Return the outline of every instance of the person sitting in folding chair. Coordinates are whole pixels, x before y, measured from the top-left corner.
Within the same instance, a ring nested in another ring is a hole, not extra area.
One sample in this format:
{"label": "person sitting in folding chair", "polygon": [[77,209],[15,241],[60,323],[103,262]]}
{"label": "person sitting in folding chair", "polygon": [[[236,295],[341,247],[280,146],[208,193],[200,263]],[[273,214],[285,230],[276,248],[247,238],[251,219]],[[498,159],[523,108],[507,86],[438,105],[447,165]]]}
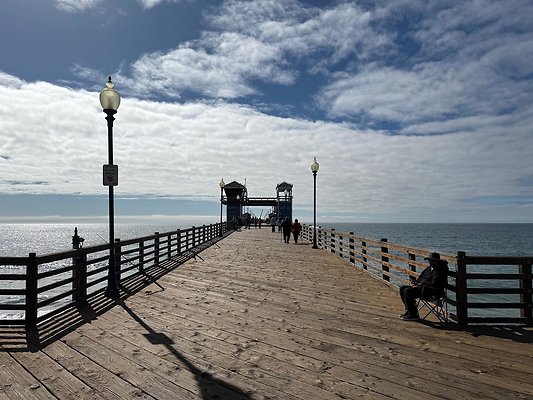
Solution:
{"label": "person sitting in folding chair", "polygon": [[431,299],[440,298],[444,296],[447,283],[448,269],[448,265],[447,261],[440,259],[440,253],[434,252],[424,259],[429,261],[429,266],[421,272],[417,279],[411,281],[409,285],[400,286],[400,295],[405,307],[405,313],[400,316],[401,319],[407,321],[420,321],[417,305],[417,299]]}

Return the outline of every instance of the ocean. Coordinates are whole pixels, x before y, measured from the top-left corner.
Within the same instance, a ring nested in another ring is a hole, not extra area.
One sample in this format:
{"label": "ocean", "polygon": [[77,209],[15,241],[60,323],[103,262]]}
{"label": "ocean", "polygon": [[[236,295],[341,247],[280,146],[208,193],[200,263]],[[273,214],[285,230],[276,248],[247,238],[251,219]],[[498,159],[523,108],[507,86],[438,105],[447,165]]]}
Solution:
{"label": "ocean", "polygon": [[[389,242],[402,245],[417,247],[439,252],[455,254],[459,251],[465,251],[468,255],[489,256],[533,256],[533,224],[470,224],[446,223],[442,224],[422,223],[343,223],[333,222],[317,224],[325,228],[333,228],[342,232],[353,232],[357,235],[375,239],[387,238]],[[103,244],[108,242],[108,223],[57,223],[35,224],[9,223],[0,225],[0,256],[27,256],[31,251],[41,255],[70,249],[75,226],[80,236],[85,238],[84,246]],[[164,219],[154,221],[148,220],[142,223],[115,223],[115,237],[124,240],[149,235],[155,232],[165,232],[218,222],[215,218],[204,218],[195,220],[191,218],[169,222]]]}
{"label": "ocean", "polygon": [[[72,223],[0,223],[0,257],[13,256],[28,256],[29,253],[34,252],[39,255],[54,253],[72,249],[72,238],[75,228],[78,227],[78,236],[85,238],[84,245],[86,247],[108,243],[109,239],[109,232],[108,223]],[[186,217],[188,218],[159,218],[147,219],[140,222],[115,222],[115,237],[124,240],[155,234],[153,232],[168,232],[195,226],[207,225],[220,222],[213,217],[203,218]]]}
{"label": "ocean", "polygon": [[533,224],[521,223],[506,224],[502,223],[441,223],[437,224],[431,223],[327,223],[317,224],[325,228],[333,228],[342,232],[353,232],[358,236],[377,239],[387,238],[389,242],[397,244],[422,248],[443,253],[450,253],[455,254],[459,251],[465,251],[467,255],[486,256],[533,256]]}

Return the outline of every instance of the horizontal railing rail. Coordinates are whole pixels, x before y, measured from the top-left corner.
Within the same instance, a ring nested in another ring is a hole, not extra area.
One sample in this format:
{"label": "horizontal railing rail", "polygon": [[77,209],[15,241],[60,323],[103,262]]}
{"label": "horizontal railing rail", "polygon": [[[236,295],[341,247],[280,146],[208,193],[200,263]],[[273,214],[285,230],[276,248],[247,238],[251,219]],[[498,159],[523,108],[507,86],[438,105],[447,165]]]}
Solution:
{"label": "horizontal railing rail", "polygon": [[[84,305],[89,298],[103,294],[107,285],[109,262],[109,244],[103,244],[50,254],[40,255],[31,252],[27,257],[0,257],[0,325],[21,326],[32,327],[62,312],[69,307]],[[114,245],[117,281],[119,285],[142,275],[147,275],[161,268],[160,264],[189,252],[195,253],[195,249],[228,231],[228,224],[224,222],[162,233],[156,232],[152,235],[122,241],[116,238]]]}
{"label": "horizontal railing rail", "polygon": [[[441,253],[441,258],[449,262],[449,272],[447,288],[447,300],[450,319],[462,325],[486,323],[533,325],[532,313],[533,309],[532,267],[533,257],[506,257],[468,256],[460,250],[457,254]],[[318,247],[334,254],[349,263],[370,273],[387,284],[398,287],[416,278],[427,265],[423,260],[432,250],[390,243],[386,238],[379,239],[357,236],[353,232],[347,233],[316,227],[316,241]],[[312,225],[303,225],[302,237],[310,242],[314,240],[314,230]]]}

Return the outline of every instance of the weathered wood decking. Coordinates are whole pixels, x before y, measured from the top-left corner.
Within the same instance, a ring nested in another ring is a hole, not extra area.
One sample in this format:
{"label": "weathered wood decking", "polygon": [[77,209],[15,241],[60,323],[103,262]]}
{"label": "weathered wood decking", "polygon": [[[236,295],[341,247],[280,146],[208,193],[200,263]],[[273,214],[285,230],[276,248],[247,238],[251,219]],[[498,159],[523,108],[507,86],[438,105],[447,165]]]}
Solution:
{"label": "weathered wood decking", "polygon": [[133,295],[116,304],[108,300],[93,300],[85,310],[74,310],[39,327],[38,331],[26,334],[23,330],[0,327],[0,399],[136,399],[380,399],[384,398],[407,399],[520,399],[533,398],[533,333],[528,329],[480,328],[464,331],[435,323],[408,323],[397,319],[402,307],[396,291],[323,250],[312,250],[309,244],[285,244],[268,229],[235,232],[200,254],[202,258],[191,259],[154,283],[138,282]]}

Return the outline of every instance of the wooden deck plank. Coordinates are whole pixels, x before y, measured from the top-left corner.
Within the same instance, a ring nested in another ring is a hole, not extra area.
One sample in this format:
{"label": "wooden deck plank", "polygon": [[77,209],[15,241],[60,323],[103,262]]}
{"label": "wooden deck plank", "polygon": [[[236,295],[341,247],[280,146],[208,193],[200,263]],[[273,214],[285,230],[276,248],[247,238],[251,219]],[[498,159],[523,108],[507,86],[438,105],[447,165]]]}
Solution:
{"label": "wooden deck plank", "polygon": [[38,348],[31,343],[28,343],[28,351],[20,351],[11,353],[12,357],[19,363],[25,367],[44,387],[53,394],[55,393],[77,399],[96,400],[103,399],[96,390],[91,388],[52,359],[44,352],[38,352]]}
{"label": "wooden deck plank", "polygon": [[0,352],[0,393],[4,398],[22,400],[57,399],[46,388],[41,382],[28,372],[23,366],[18,363],[6,352]]}
{"label": "wooden deck plank", "polygon": [[[99,364],[86,355],[67,345],[61,339],[47,346],[43,351],[51,358],[72,374],[77,377],[101,396],[107,399],[130,399],[134,398],[145,399],[153,399],[153,397],[144,392],[143,389],[131,384],[120,377],[111,372],[108,365]],[[58,398],[69,398],[67,393],[57,393]]]}
{"label": "wooden deck plank", "polygon": [[[450,325],[406,323],[397,318],[402,309],[397,291],[324,250],[312,250],[309,244],[285,244],[267,229],[235,232],[202,253],[201,258],[191,259],[124,301],[92,303],[92,308],[107,311],[92,317],[71,312],[68,318],[42,327],[35,349],[21,333],[0,332],[1,360],[8,356],[10,378],[22,374],[23,388],[35,381],[58,398],[72,398],[71,393],[80,393],[80,399],[95,390],[104,398],[192,399],[356,399],[520,399],[533,398],[533,366],[532,331],[527,328],[506,331],[497,329],[459,330]],[[58,326],[71,323],[76,329],[63,330]],[[0,389],[0,399],[9,392]],[[59,375],[53,381],[54,367]]]}

